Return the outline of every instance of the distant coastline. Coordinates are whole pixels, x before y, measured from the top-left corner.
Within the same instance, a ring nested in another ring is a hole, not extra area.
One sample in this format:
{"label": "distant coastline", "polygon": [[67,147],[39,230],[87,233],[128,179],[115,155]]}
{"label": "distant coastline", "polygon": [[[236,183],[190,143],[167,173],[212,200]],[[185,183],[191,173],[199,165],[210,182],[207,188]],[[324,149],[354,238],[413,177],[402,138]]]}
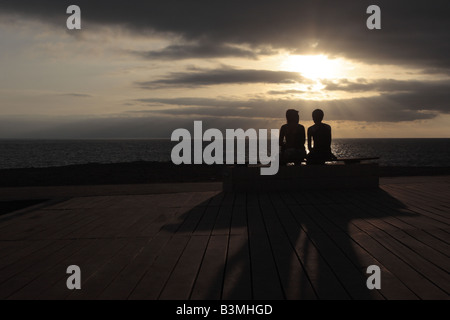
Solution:
{"label": "distant coastline", "polygon": [[[139,184],[161,183],[206,182],[221,182],[224,165],[185,165],[177,166],[169,162],[149,162],[141,161],[137,162],[106,164],[92,163],[88,164],[43,168],[6,169],[0,170],[0,187],[50,186],[89,185]],[[391,166],[380,166],[380,177],[413,176],[425,176],[450,175],[450,167],[413,167]]]}

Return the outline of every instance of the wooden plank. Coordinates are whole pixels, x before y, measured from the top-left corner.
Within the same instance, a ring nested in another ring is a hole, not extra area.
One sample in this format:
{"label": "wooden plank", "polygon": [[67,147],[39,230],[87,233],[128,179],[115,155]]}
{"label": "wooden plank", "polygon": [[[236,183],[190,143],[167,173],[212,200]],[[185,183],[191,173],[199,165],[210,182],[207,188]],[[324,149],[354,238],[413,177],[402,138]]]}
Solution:
{"label": "wooden plank", "polygon": [[84,235],[90,235],[90,231],[102,223],[103,219],[103,210],[99,209],[89,210],[89,215],[86,210],[77,211],[80,217],[78,221],[71,223],[67,220],[64,224],[56,225],[51,228],[40,234],[40,236],[47,238],[48,237],[59,239],[65,238],[66,239],[71,239],[80,238]]}
{"label": "wooden plank", "polygon": [[[447,257],[450,257],[450,245],[439,239],[431,235],[423,230],[419,230],[415,229],[416,230],[405,230],[406,234],[407,233],[414,238],[423,243],[436,250]],[[433,230],[428,230],[429,232],[433,232]]]}
{"label": "wooden plank", "polygon": [[137,237],[135,236],[151,237],[155,235],[166,224],[174,222],[180,213],[181,208],[158,208],[157,212],[146,212],[146,210],[139,214],[138,219],[131,224],[127,227],[121,228],[117,233],[117,237]]}
{"label": "wooden plank", "polygon": [[[165,234],[160,234],[146,244],[135,258],[129,262],[129,263],[112,281],[97,298],[104,300],[124,300],[129,298],[135,288],[151,267],[156,259],[165,251],[166,246],[171,238]],[[146,291],[144,287],[142,291]]]}
{"label": "wooden plank", "polygon": [[230,233],[231,221],[232,217],[233,207],[231,206],[222,206],[219,210],[212,232],[213,235],[229,235]]}
{"label": "wooden plank", "polygon": [[76,243],[76,248],[69,250],[63,250],[68,256],[63,260],[57,263],[50,265],[48,269],[44,270],[44,272],[37,277],[8,298],[14,300],[33,300],[42,298],[45,296],[47,289],[52,287],[58,283],[65,283],[69,275],[66,274],[67,267],[71,265],[67,261],[69,257],[73,257],[73,260],[82,261],[77,257],[82,256],[83,252],[91,250],[91,246],[95,241],[91,239],[72,240],[75,245]]}
{"label": "wooden plank", "polygon": [[349,299],[349,296],[339,281],[328,263],[327,263],[319,252],[306,231],[306,224],[300,216],[303,215],[301,206],[296,205],[290,205],[289,208],[283,206],[277,207],[277,214],[291,242],[294,247],[298,258],[301,262],[306,274],[305,274],[314,289],[315,293],[319,299],[331,300],[338,299],[340,300]]}
{"label": "wooden plank", "polygon": [[[334,237],[335,234],[339,235],[346,231],[341,230],[334,225],[330,223],[321,216],[319,212],[321,212],[325,215],[332,214],[342,214],[342,211],[338,211],[330,210],[328,206],[303,206],[302,210],[308,217],[304,216],[303,218],[307,226],[308,233],[319,251],[330,266],[346,290],[353,299],[370,299],[379,298],[377,291],[369,291],[366,285],[366,278],[363,272],[363,267],[358,263],[356,266],[353,262],[358,261],[355,256],[350,240],[344,237]],[[345,240],[342,242],[335,242],[340,239]]]}
{"label": "wooden plank", "polygon": [[[334,235],[335,239],[339,242],[351,241],[354,253],[355,253],[354,257],[359,261],[353,263],[360,266],[363,272],[366,272],[368,266],[375,265],[379,267],[382,275],[381,282],[381,290],[372,291],[372,297],[376,299],[380,299],[382,298],[390,300],[418,300],[418,297],[394,275],[375,257],[374,257],[359,244],[352,239],[349,234],[341,234],[339,235]],[[366,274],[366,278],[370,275]],[[380,293],[379,297],[376,293]],[[346,238],[341,240],[341,237]]]}
{"label": "wooden plank", "polygon": [[240,192],[235,194],[235,198],[234,205],[237,206],[245,206],[247,201],[246,193],[242,192]]}
{"label": "wooden plank", "polygon": [[[181,207],[177,208],[165,208],[162,210],[158,210],[159,213],[156,215],[155,219],[149,219],[147,224],[145,224],[143,228],[139,228],[139,231],[136,231],[136,236],[147,237],[153,237],[159,234],[164,233],[168,235],[172,235],[176,233],[180,228],[184,222],[185,218],[192,214],[191,208],[187,207]],[[195,214],[201,214],[201,211],[205,208],[198,208]],[[193,217],[189,218],[192,219]]]}
{"label": "wooden plank", "polygon": [[247,207],[255,207],[259,206],[258,193],[256,192],[248,192],[247,195]]}
{"label": "wooden plank", "polygon": [[[82,272],[81,286],[83,292],[94,291],[98,292],[106,286],[106,284],[101,284],[99,288],[94,286],[99,284],[95,281],[90,280],[97,275],[99,271],[103,269],[113,258],[119,251],[120,253],[126,245],[127,241],[123,239],[97,239],[95,240],[101,243],[103,248],[99,251],[91,251],[87,262],[72,263],[79,266]],[[83,296],[83,293],[75,290],[70,292],[64,299],[77,299],[78,295]]]}
{"label": "wooden plank", "polygon": [[418,201],[417,198],[412,198],[409,196],[405,195],[404,189],[396,189],[391,186],[384,188],[396,197],[403,201],[404,201],[408,204],[408,208],[413,212],[420,214],[434,220],[444,223],[445,225],[449,225],[450,221],[449,216],[449,209],[437,209],[433,207],[434,206],[429,204],[429,200],[425,199]]}
{"label": "wooden plank", "polygon": [[62,249],[68,245],[69,245],[70,241],[64,240],[62,241],[55,241],[41,249],[35,251],[29,255],[25,259],[21,259],[9,265],[1,270],[0,277],[0,284],[2,287],[4,282],[18,275],[32,266],[41,263],[45,263],[45,259],[50,256],[55,252]]}
{"label": "wooden plank", "polygon": [[177,235],[191,235],[197,227],[204,215],[207,207],[195,207],[188,212],[184,214],[180,217],[182,219],[179,223],[174,225],[174,227],[173,231],[175,231]]}
{"label": "wooden plank", "polygon": [[53,272],[53,273],[61,277],[52,281],[52,285],[45,289],[45,293],[38,299],[49,300],[63,300],[70,296],[73,292],[67,288],[66,283],[68,276],[66,272],[67,267],[73,265],[79,266],[81,270],[81,280],[82,290],[86,280],[99,269],[99,267],[103,265],[105,260],[107,261],[123,244],[123,241],[116,241],[109,239],[95,239],[87,247],[75,254],[69,255],[64,261],[64,263],[58,264]]}
{"label": "wooden plank", "polygon": [[433,184],[427,183],[429,184],[422,185],[421,188],[416,190],[411,188],[412,186],[408,184],[398,185],[393,184],[383,185],[383,189],[389,190],[389,192],[397,194],[400,197],[409,201],[427,204],[427,207],[434,208],[440,211],[442,211],[450,205],[450,203],[446,196],[445,192],[442,191],[448,189],[448,186],[446,187],[443,186],[436,190],[432,191],[430,190],[437,187]]}
{"label": "wooden plank", "polygon": [[[265,228],[260,209],[256,207],[248,207],[249,238],[252,276],[253,294],[255,300],[273,300],[284,299],[284,295],[282,289],[278,276],[278,272],[276,266],[268,237]],[[260,201],[261,197],[268,196],[260,194]]]}
{"label": "wooden plank", "polygon": [[[383,221],[383,219],[368,219],[367,222],[373,225],[385,233],[387,238],[392,238],[403,244],[432,263],[444,270],[446,270],[447,266],[450,266],[450,259],[444,255],[414,238],[407,233],[400,229]],[[369,215],[374,211],[367,209],[363,211]],[[377,215],[379,216],[382,214],[378,213]]]}
{"label": "wooden plank", "polygon": [[212,191],[208,192],[193,192],[185,194],[183,195],[188,196],[190,196],[189,201],[183,202],[181,203],[179,200],[180,194],[173,194],[172,197],[171,201],[171,205],[175,204],[173,203],[181,204],[181,206],[188,206],[195,207],[204,206],[208,206],[211,200],[221,192],[218,191]]}
{"label": "wooden plank", "polygon": [[218,235],[216,236],[211,236],[196,280],[190,297],[188,299],[199,300],[220,300],[222,296],[222,291],[224,283],[224,276],[227,259],[228,244],[229,238],[227,235]]}
{"label": "wooden plank", "polygon": [[36,224],[36,220],[39,219],[43,227],[51,227],[51,223],[57,223],[64,220],[71,218],[71,210],[61,211],[49,210],[46,208],[40,208],[40,209],[33,211],[27,213],[26,215],[14,217],[6,221],[0,221],[0,237],[5,240],[7,237],[21,235],[25,231],[29,228],[29,224]]}
{"label": "wooden plank", "polygon": [[185,300],[189,299],[203,259],[209,239],[209,236],[192,236],[190,239],[186,247],[166,284],[158,298],[162,300]]}
{"label": "wooden plank", "polygon": [[116,238],[120,232],[122,227],[128,227],[130,222],[135,214],[135,211],[131,209],[115,208],[111,208],[107,211],[109,212],[109,217],[102,219],[102,223],[96,224],[94,228],[91,229],[87,232],[82,231],[81,237],[89,237],[88,236],[95,238]]}
{"label": "wooden plank", "polygon": [[397,219],[409,225],[413,228],[438,228],[443,226],[442,222],[436,220],[427,216],[425,216],[419,213],[414,211],[414,208],[410,207],[406,209],[401,209],[389,207],[382,207],[378,206],[379,210],[381,211],[388,209],[391,213],[391,215],[395,215]]}
{"label": "wooden plank", "polygon": [[269,239],[275,259],[281,283],[286,299],[290,300],[307,299],[318,299],[304,269],[302,264],[298,257],[292,244],[287,236],[285,231],[279,221],[274,208],[271,204],[260,207],[267,227]]}
{"label": "wooden plank", "polygon": [[[441,299],[444,297],[445,293],[416,270],[393,253],[387,248],[373,238],[376,229],[368,224],[367,222],[359,220],[352,220],[352,225],[365,233],[353,232],[350,234],[354,240],[359,243],[369,252],[374,256],[393,274],[403,283],[418,296],[423,299]],[[360,210],[348,206],[347,211],[351,213],[352,210]],[[371,237],[364,236],[364,233],[370,235]]]}
{"label": "wooden plank", "polygon": [[383,235],[379,234],[373,234],[373,237],[384,246],[401,259],[420,273],[435,285],[447,293],[447,295],[450,295],[450,277],[449,273],[437,267],[422,257],[416,252],[403,244],[396,241],[392,241]]}
{"label": "wooden plank", "polygon": [[[445,203],[450,204],[450,202],[444,190],[448,190],[450,186],[448,184],[430,183],[424,184],[410,184],[404,185],[400,188],[396,185],[392,185],[393,188],[401,189],[403,192],[409,194],[411,197],[430,201],[431,199],[430,205],[445,204]],[[423,186],[426,185],[426,187]]]}
{"label": "wooden plank", "polygon": [[221,192],[215,195],[210,199],[209,206],[219,206],[221,205],[224,198],[224,194],[225,193]]}
{"label": "wooden plank", "polygon": [[[365,271],[369,265],[376,265],[380,267],[382,274],[382,290],[378,291],[384,298],[391,299],[418,299],[418,297],[384,266],[377,256],[372,255],[363,245],[364,242],[359,241],[355,241],[353,235],[364,237],[360,230],[349,225],[347,218],[343,217],[341,212],[335,207],[338,205],[332,205],[328,211],[324,212],[319,210],[323,217],[327,219],[345,232],[341,233],[333,233],[333,237],[337,243],[345,243],[350,242],[350,248],[347,246],[343,246],[350,260],[352,260],[353,264]],[[375,298],[378,298],[374,292]],[[366,237],[369,238],[368,234]]]}
{"label": "wooden plank", "polygon": [[223,300],[248,300],[253,299],[252,288],[252,284],[251,263],[248,239],[247,235],[230,235],[229,246],[227,256],[222,297]]}
{"label": "wooden plank", "polygon": [[[48,222],[48,227],[29,235],[28,238],[33,239],[39,238],[48,239],[60,239],[64,238],[68,239],[73,238],[73,234],[80,232],[97,221],[101,221],[103,216],[94,212],[88,212],[83,209],[77,209],[75,210],[70,210],[70,216],[54,223]],[[64,216],[69,211],[61,211],[60,215]]]}
{"label": "wooden plank", "polygon": [[236,193],[232,192],[226,192],[225,194],[224,192],[224,197],[222,202],[222,206],[233,206]]}
{"label": "wooden plank", "polygon": [[[0,273],[2,273],[2,269],[18,261],[25,259],[30,255],[41,250],[46,247],[50,245],[53,241],[49,240],[38,240],[36,241],[13,241],[9,242],[5,241],[0,241],[0,246],[2,255],[0,261]],[[8,253],[4,255],[3,247],[6,245],[10,245],[13,251]]]}
{"label": "wooden plank", "polygon": [[197,236],[206,235],[210,236],[212,232],[217,220],[219,212],[220,211],[222,210],[222,207],[212,206],[208,206],[205,211],[201,219],[193,232],[193,234]]}
{"label": "wooden plank", "polygon": [[[356,191],[348,190],[350,191],[341,191],[334,193],[337,204],[324,206],[322,205],[316,206],[319,212],[322,216],[315,214],[311,216],[316,220],[317,224],[323,228],[335,242],[345,254],[348,259],[355,265],[357,269],[362,271],[366,278],[365,271],[368,266],[374,264],[379,265],[383,273],[384,284],[383,288],[387,288],[389,290],[381,290],[380,295],[375,291],[371,292],[371,298],[377,299],[384,298],[391,298],[395,299],[402,298],[413,299],[417,297],[397,279],[373,256],[358,243],[353,240],[350,235],[356,231],[348,224],[352,219],[365,217],[364,211],[358,211],[349,217],[345,217],[348,213],[345,208],[345,203],[356,202],[349,196]],[[337,227],[344,232],[340,232],[334,228]],[[330,222],[336,226],[329,225]]]}
{"label": "wooden plank", "polygon": [[158,217],[158,213],[164,212],[168,212],[169,217],[173,212],[176,212],[177,208],[157,208],[157,210],[153,210],[149,211],[148,209],[140,208],[139,209],[133,208],[128,208],[116,213],[123,218],[115,223],[111,222],[109,230],[102,236],[107,237],[135,237],[138,233],[138,231],[142,230],[143,225],[150,223]]}
{"label": "wooden plank", "polygon": [[20,272],[16,273],[6,281],[1,284],[0,289],[0,299],[4,300],[28,284],[54,265],[63,260],[72,251],[77,248],[77,243],[72,241],[61,240],[61,246],[48,254],[44,259],[39,260],[25,266],[26,260],[22,264]]}
{"label": "wooden plank", "polygon": [[[402,231],[398,231],[391,234],[398,241],[416,253],[423,258],[427,260],[434,265],[446,272],[450,265],[450,259],[447,255],[443,254],[431,246],[430,246]],[[447,252],[450,253],[450,251]]]}
{"label": "wooden plank", "polygon": [[175,235],[169,241],[161,253],[147,270],[145,274],[134,289],[129,298],[133,300],[143,300],[141,299],[155,300],[159,297],[163,289],[185,248],[190,238],[191,237],[180,235]]}
{"label": "wooden plank", "polygon": [[107,259],[104,265],[97,269],[97,271],[87,278],[83,285],[81,290],[74,291],[69,297],[69,299],[76,299],[89,300],[96,299],[120,273],[141,251],[143,247],[148,241],[148,239],[138,238],[140,239],[128,239],[124,241],[125,246],[117,250],[113,257],[108,261]]}
{"label": "wooden plank", "polygon": [[436,229],[431,229],[423,230],[426,232],[437,239],[449,245],[450,245],[450,230],[443,230],[438,228]]}
{"label": "wooden plank", "polygon": [[247,220],[247,208],[243,206],[234,206],[232,210],[231,222],[230,227],[230,235],[247,235],[248,233]]}

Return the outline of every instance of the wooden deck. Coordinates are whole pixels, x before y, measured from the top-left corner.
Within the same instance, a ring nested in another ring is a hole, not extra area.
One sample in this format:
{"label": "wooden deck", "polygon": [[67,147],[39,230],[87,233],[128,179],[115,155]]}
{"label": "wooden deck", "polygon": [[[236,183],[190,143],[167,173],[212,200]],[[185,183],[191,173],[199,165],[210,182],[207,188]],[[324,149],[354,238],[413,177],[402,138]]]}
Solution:
{"label": "wooden deck", "polygon": [[[97,196],[80,196],[51,203],[28,210],[0,217],[0,299],[311,299],[448,299],[450,291],[450,177],[381,179],[380,189],[359,191],[339,190],[320,192],[246,193],[226,193],[219,191],[169,193],[165,194]],[[66,268],[71,265],[79,265],[82,273],[82,291],[69,291],[66,286]],[[381,269],[381,290],[368,290],[366,286],[368,265],[378,265]]]}

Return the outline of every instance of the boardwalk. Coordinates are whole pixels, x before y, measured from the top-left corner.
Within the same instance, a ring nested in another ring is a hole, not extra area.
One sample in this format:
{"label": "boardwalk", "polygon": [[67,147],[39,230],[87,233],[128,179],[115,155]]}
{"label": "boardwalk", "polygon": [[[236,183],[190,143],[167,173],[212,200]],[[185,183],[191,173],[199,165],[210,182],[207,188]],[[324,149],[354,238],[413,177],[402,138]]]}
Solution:
{"label": "boardwalk", "polygon": [[[0,200],[24,197],[37,198],[50,194],[53,201],[11,214],[0,216],[0,299],[287,299],[448,299],[450,291],[450,177],[381,179],[381,189],[369,191],[344,191],[285,193],[225,193],[213,190],[213,184],[189,190],[166,188],[167,192],[157,194],[143,186],[94,189],[71,188],[64,194],[64,188],[0,190]],[[69,291],[66,286],[66,268],[71,265],[79,265],[82,272],[82,291]],[[368,265],[378,265],[381,269],[382,289],[371,291],[366,287]]]}

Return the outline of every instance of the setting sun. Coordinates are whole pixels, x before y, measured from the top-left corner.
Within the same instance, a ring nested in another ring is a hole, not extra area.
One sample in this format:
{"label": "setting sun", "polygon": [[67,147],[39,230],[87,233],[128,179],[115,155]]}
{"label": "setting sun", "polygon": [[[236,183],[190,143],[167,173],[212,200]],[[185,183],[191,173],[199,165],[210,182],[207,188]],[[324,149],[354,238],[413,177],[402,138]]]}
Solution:
{"label": "setting sun", "polygon": [[342,77],[342,71],[341,62],[337,59],[330,59],[326,56],[322,55],[290,55],[281,63],[280,67],[284,70],[293,72],[297,72],[301,73],[304,77],[315,80],[320,79],[329,79]]}

